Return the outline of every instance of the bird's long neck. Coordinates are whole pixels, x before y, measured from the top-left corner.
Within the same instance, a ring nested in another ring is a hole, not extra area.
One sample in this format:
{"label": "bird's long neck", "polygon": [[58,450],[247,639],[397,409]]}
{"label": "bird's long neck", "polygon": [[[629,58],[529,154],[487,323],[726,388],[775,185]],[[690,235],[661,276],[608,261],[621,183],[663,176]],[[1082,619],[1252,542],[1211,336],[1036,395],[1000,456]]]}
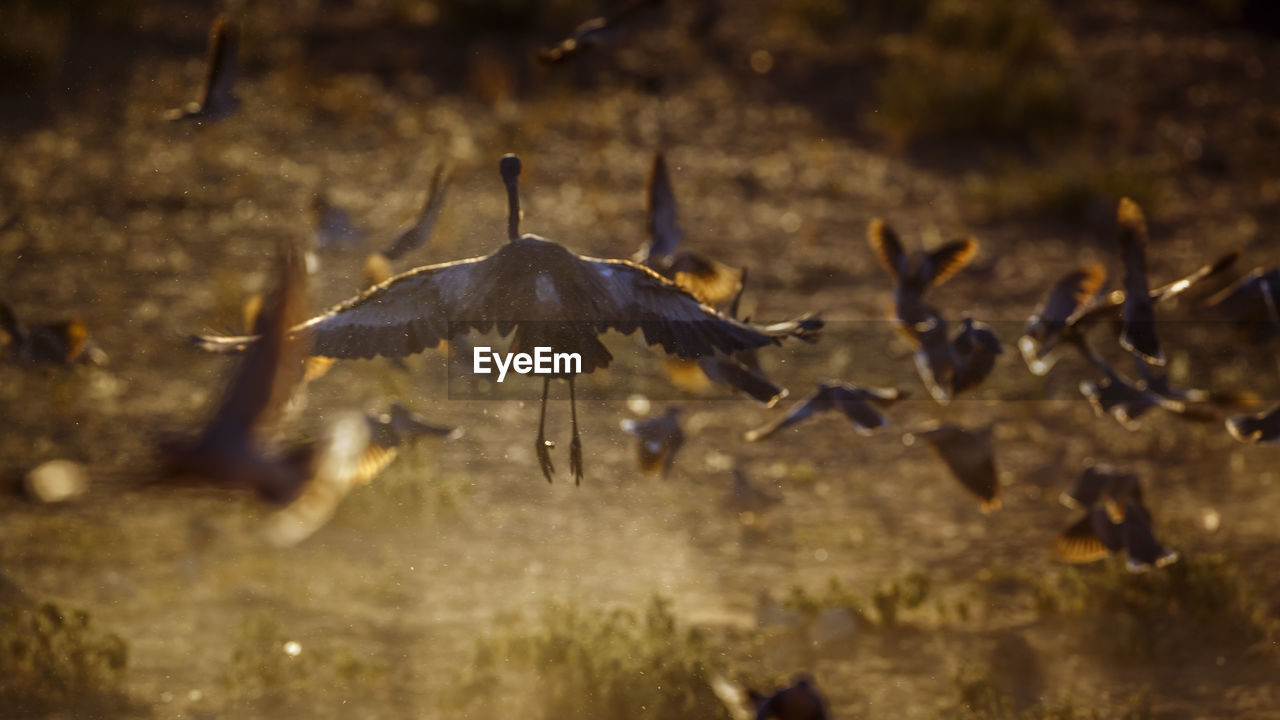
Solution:
{"label": "bird's long neck", "polygon": [[518,194],[516,184],[514,182],[507,184],[509,213],[508,218],[508,230],[509,240],[514,241],[519,238],[520,211]]}
{"label": "bird's long neck", "polygon": [[509,207],[508,226],[509,240],[513,242],[519,238],[519,229],[520,213],[518,191],[518,178],[521,171],[521,164],[519,158],[514,155],[505,155],[500,162],[500,173],[507,190]]}

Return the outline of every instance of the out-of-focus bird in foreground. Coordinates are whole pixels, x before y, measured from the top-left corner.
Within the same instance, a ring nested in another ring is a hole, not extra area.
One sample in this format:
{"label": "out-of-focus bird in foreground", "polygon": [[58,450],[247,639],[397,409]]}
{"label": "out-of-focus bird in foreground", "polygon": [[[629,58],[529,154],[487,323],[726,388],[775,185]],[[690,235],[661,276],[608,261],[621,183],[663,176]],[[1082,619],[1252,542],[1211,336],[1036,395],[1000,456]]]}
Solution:
{"label": "out-of-focus bird in foreground", "polygon": [[240,107],[241,101],[234,91],[237,69],[238,31],[234,24],[224,15],[218,17],[211,27],[204,84],[199,99],[179,108],[168,111],[165,116],[169,121],[190,120],[200,122],[217,122],[230,116]]}
{"label": "out-of-focus bird in foreground", "polygon": [[680,422],[682,412],[679,407],[671,406],[664,413],[645,420],[623,420],[620,425],[623,430],[637,437],[637,458],[641,472],[668,475],[685,438]]}

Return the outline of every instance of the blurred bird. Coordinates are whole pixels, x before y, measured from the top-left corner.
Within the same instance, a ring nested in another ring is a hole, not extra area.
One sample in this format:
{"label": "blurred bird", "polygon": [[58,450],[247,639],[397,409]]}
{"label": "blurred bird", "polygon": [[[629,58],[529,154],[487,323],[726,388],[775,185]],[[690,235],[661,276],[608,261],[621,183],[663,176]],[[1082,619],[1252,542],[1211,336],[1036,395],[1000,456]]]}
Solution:
{"label": "blurred bird", "polygon": [[1160,366],[1166,362],[1157,337],[1155,325],[1154,303],[1150,293],[1146,262],[1147,228],[1144,216],[1139,206],[1128,198],[1121,198],[1118,210],[1119,240],[1124,266],[1123,286],[1125,295],[1122,305],[1122,328],[1119,342],[1122,347],[1149,364]]}
{"label": "blurred bird", "polygon": [[811,678],[802,675],[794,678],[791,687],[779,689],[767,696],[753,690],[748,691],[749,698],[755,709],[755,720],[825,720],[829,717],[825,700],[815,687]]}
{"label": "blurred bird", "polygon": [[1259,345],[1269,341],[1280,335],[1280,268],[1263,269],[1258,268],[1205,302],[1234,323],[1240,340],[1250,344]]}
{"label": "blurred bird", "polygon": [[[578,256],[559,245],[532,234],[520,235],[517,183],[521,161],[510,154],[499,165],[508,196],[508,242],[490,255],[414,269],[379,284],[294,328],[292,336],[305,331],[311,338],[311,354],[334,358],[405,357],[472,330],[514,336],[509,350],[512,354],[549,346],[556,353],[579,355],[582,374],[609,366],[612,356],[598,337],[611,329],[627,335],[641,330],[648,345],[660,345],[666,353],[690,359],[731,353],[781,342],[781,338],[801,335],[796,325],[758,326],[732,320],[707,307],[677,285],[644,268],[623,260],[603,260]],[[550,481],[554,470],[545,438],[546,400],[552,376],[569,382],[573,439],[570,446],[570,469],[577,483],[582,479],[583,465],[576,413],[574,373],[566,371],[544,376],[536,452],[544,475]],[[196,337],[197,345],[209,351],[234,352],[254,343],[254,337]]]}
{"label": "blurred bird", "polygon": [[957,395],[981,384],[994,368],[997,356],[1003,354],[1002,346],[998,338],[988,325],[974,321],[971,317],[964,317],[962,329],[952,341],[953,350],[958,362],[953,379],[952,395]]}
{"label": "blurred bird", "polygon": [[312,246],[321,252],[342,250],[360,245],[363,241],[365,235],[352,219],[349,212],[331,203],[322,192],[314,195],[311,207],[314,228]]}
{"label": "blurred bird", "polygon": [[[663,359],[662,368],[670,380],[679,387],[695,392],[704,390],[709,382],[728,386],[745,393],[760,404],[771,407],[789,394],[787,390],[777,385],[765,375],[760,365],[757,350],[743,350],[731,355],[718,354],[692,361],[669,357]],[[806,342],[816,342],[823,326],[823,321],[814,314],[786,323],[775,325],[775,329],[790,328],[793,337]],[[749,318],[742,318],[739,313],[740,299],[745,288],[748,273],[745,267],[741,273],[741,282],[727,314],[732,319],[750,323]]]}
{"label": "blurred bird", "polygon": [[718,306],[739,294],[745,281],[745,271],[735,269],[698,253],[679,249],[684,233],[677,223],[677,205],[663,154],[659,152],[655,154],[647,189],[650,239],[633,258],[634,262],[646,266],[684,288],[704,303],[713,306]]}
{"label": "blurred bird", "polygon": [[894,282],[894,306],[891,312],[896,328],[914,344],[919,344],[921,333],[934,330],[939,324],[942,315],[924,302],[924,296],[928,290],[941,285],[972,261],[978,250],[978,242],[972,237],[951,241],[931,251],[918,251],[912,255],[907,255],[896,232],[878,217],[869,223],[867,234],[868,242]]}
{"label": "blurred bird", "polygon": [[579,24],[570,35],[555,46],[541,50],[538,55],[539,60],[548,64],[555,64],[568,60],[589,49],[599,49],[616,42],[627,22],[633,19],[640,11],[661,5],[664,0],[630,0],[612,15],[592,18]]}
{"label": "blurred bird", "polygon": [[825,720],[829,717],[826,702],[810,677],[799,673],[793,678],[791,686],[777,689],[767,696],[753,689],[748,689],[732,682],[717,673],[708,680],[713,692],[722,703],[733,720]]}
{"label": "blurred bird", "polygon": [[1100,264],[1083,265],[1070,272],[1057,281],[1046,298],[1032,315],[1018,343],[1021,353],[1029,369],[1036,375],[1046,375],[1056,362],[1056,351],[1062,342],[1073,342],[1080,331],[1079,321],[1094,305],[1100,299],[1107,276],[1105,268]]}
{"label": "blurred bird", "polygon": [[14,361],[21,365],[82,363],[100,365],[107,363],[107,355],[90,339],[87,324],[79,318],[51,323],[28,325],[22,322],[10,305],[0,300],[0,329],[7,338],[10,354]]}
{"label": "blurred bird", "polygon": [[307,482],[297,498],[267,520],[267,537],[275,545],[283,547],[296,545],[312,535],[329,521],[343,498],[354,488],[368,484],[390,465],[403,445],[423,436],[435,436],[451,440],[462,435],[460,430],[432,425],[400,404],[394,403],[387,414],[371,415],[346,414],[334,423],[323,441],[304,443],[293,450],[294,456],[307,459]]}
{"label": "blurred bird", "polygon": [[1055,542],[1055,549],[1062,559],[1075,563],[1092,562],[1122,551],[1127,554],[1127,568],[1132,572],[1142,572],[1154,567],[1163,567],[1178,560],[1177,553],[1167,549],[1156,540],[1151,529],[1151,516],[1143,501],[1140,483],[1136,475],[1103,465],[1094,465],[1086,468],[1071,490],[1062,494],[1059,499],[1068,506],[1085,510],[1085,515],[1062,531]]}
{"label": "blurred bird", "polygon": [[[1056,364],[1059,349],[1065,346],[1079,349],[1089,328],[1106,318],[1119,318],[1123,324],[1124,305],[1128,294],[1125,290],[1103,291],[1107,273],[1101,265],[1082,265],[1056,282],[1046,299],[1031,317],[1017,345],[1031,373],[1043,376]],[[1148,294],[1152,304],[1159,304],[1176,298],[1203,281],[1221,274],[1234,265],[1239,257],[1239,251],[1231,251],[1188,275],[1168,284],[1152,290]]]}
{"label": "blurred bird", "polygon": [[311,453],[277,454],[268,449],[264,436],[288,402],[303,372],[302,360],[305,353],[306,334],[292,329],[301,321],[306,311],[306,277],[300,252],[289,247],[280,259],[275,288],[257,322],[257,341],[250,345],[236,368],[212,418],[194,438],[170,439],[160,442],[160,479],[172,482],[190,480],[217,487],[254,490],[267,502],[286,503],[295,498],[310,475]]}
{"label": "blurred bird", "polygon": [[745,433],[744,439],[751,443],[769,438],[778,431],[800,423],[816,415],[835,409],[843,413],[853,425],[858,434],[867,436],[888,425],[888,420],[875,406],[887,407],[906,395],[895,388],[864,388],[845,383],[826,381],[819,384],[816,392],[793,406],[787,415],[768,425]]}
{"label": "blurred bird", "polygon": [[925,328],[917,324],[919,345],[914,354],[917,371],[930,395],[937,403],[946,405],[957,395],[975,387],[985,380],[994,367],[996,356],[1003,353],[1002,345],[990,327],[965,316],[961,330],[948,341],[946,321],[939,315],[933,319],[931,326]]}
{"label": "blurred bird", "polygon": [[637,437],[637,458],[641,471],[650,474],[660,472],[664,477],[668,474],[685,439],[680,423],[681,409],[672,405],[663,414],[641,421],[628,419],[621,422],[621,429]]}
{"label": "blurred bird", "polygon": [[371,255],[366,261],[366,281],[373,285],[386,281],[391,275],[391,262],[399,260],[412,251],[426,246],[439,219],[452,179],[452,174],[444,163],[436,167],[424,205],[417,218],[407,226],[401,230],[386,250]]}
{"label": "blurred bird", "polygon": [[1250,442],[1266,444],[1280,442],[1280,405],[1267,412],[1251,416],[1240,416],[1229,418],[1226,422],[1227,429],[1233,437],[1242,442]]}
{"label": "blurred bird", "polygon": [[949,424],[935,423],[932,427],[909,434],[926,440],[965,489],[979,498],[981,512],[988,513],[999,510],[1002,505],[999,495],[999,488],[992,441],[993,425],[971,431]]}
{"label": "blurred bird", "polygon": [[1248,393],[1210,393],[1206,391],[1172,388],[1163,372],[1155,372],[1141,357],[1134,356],[1134,363],[1142,379],[1137,384],[1117,372],[1081,338],[1076,339],[1075,345],[1105,375],[1101,381],[1082,381],[1079,386],[1080,391],[1090,403],[1098,417],[1109,415],[1130,431],[1140,428],[1139,418],[1153,408],[1159,407],[1182,419],[1205,422],[1217,421],[1221,417],[1207,404],[1211,401],[1232,404],[1236,401],[1247,402]]}
{"label": "blurred bird", "polygon": [[217,122],[231,116],[240,106],[242,100],[233,92],[237,71],[237,58],[238,35],[235,25],[224,15],[217,18],[211,28],[207,59],[205,80],[200,99],[177,109],[169,110],[165,116],[169,121],[190,120],[201,122]]}
{"label": "blurred bird", "polygon": [[[1138,477],[1135,473],[1121,471],[1109,465],[1093,464],[1085,468],[1071,489],[1062,493],[1059,497],[1061,503],[1069,508],[1081,509],[1104,503],[1109,507],[1122,508],[1129,499],[1136,499],[1141,502],[1141,489]],[[1112,510],[1113,515],[1122,515],[1122,510]]]}

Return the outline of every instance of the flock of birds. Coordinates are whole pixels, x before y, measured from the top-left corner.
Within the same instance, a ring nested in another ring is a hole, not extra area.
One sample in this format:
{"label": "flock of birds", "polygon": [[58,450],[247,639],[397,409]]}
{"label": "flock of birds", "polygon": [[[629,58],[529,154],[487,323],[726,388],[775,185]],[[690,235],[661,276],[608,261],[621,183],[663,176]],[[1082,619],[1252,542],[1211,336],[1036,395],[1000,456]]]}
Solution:
{"label": "flock of birds", "polygon": [[[421,436],[456,437],[459,431],[434,425],[397,403],[386,414],[342,416],[320,439],[291,443],[280,441],[280,430],[301,407],[302,389],[339,359],[383,357],[397,360],[445,344],[465,344],[471,332],[511,337],[511,351],[540,346],[581,354],[583,374],[608,367],[613,357],[600,338],[609,331],[638,336],[664,354],[663,368],[673,383],[685,387],[722,384],[771,409],[788,394],[763,371],[757,352],[788,340],[817,342],[824,325],[817,313],[767,325],[738,317],[748,272],[683,248],[676,201],[664,156],[657,153],[648,182],[649,240],[631,260],[582,257],[549,239],[520,232],[519,158],[505,155],[498,166],[508,199],[508,240],[488,255],[393,272],[392,265],[428,243],[449,189],[450,172],[440,166],[419,217],[364,263],[369,289],[308,319],[308,274],[316,269],[314,250],[358,246],[362,234],[342,209],[316,199],[314,248],[282,247],[272,291],[249,310],[247,335],[193,337],[202,349],[241,355],[209,422],[193,433],[156,442],[160,481],[248,489],[283,508],[271,519],[270,537],[283,546],[299,542],[324,524],[348,490],[376,478],[405,443]],[[1280,407],[1255,415],[1229,415],[1222,408],[1258,402],[1248,393],[1220,393],[1171,385],[1155,309],[1207,279],[1224,276],[1239,256],[1234,252],[1164,287],[1149,287],[1146,222],[1138,205],[1123,198],[1117,211],[1119,252],[1124,270],[1121,288],[1109,291],[1102,265],[1083,265],[1060,277],[1032,315],[1016,345],[1029,371],[1047,375],[1065,350],[1074,350],[1099,372],[1100,379],[1081,383],[1080,390],[1101,417],[1109,415],[1131,430],[1144,413],[1156,407],[1188,419],[1219,421],[1241,442],[1280,442]],[[1004,350],[992,328],[966,315],[955,324],[927,299],[975,258],[979,245],[971,236],[910,253],[891,226],[876,218],[868,226],[867,243],[893,283],[890,315],[897,334],[913,348],[914,365],[928,395],[941,406],[985,382]],[[1060,500],[1083,514],[1060,533],[1055,549],[1068,562],[1088,562],[1122,553],[1133,572],[1169,565],[1178,555],[1157,540],[1136,474],[1092,464]],[[745,442],[760,442],[830,411],[839,411],[862,436],[889,426],[885,413],[908,392],[829,380],[767,425],[744,433]],[[925,441],[986,513],[1001,508],[991,425],[971,429],[938,422],[906,434]],[[7,304],[0,303],[0,323],[12,358],[19,364],[107,362],[80,319],[44,324],[24,323]],[[1257,269],[1202,302],[1236,324],[1242,340],[1262,344],[1280,335],[1280,268]],[[215,122],[237,113],[235,26],[219,17],[212,29],[206,78],[200,99],[166,115],[177,121]],[[636,436],[641,471],[669,473],[685,440],[681,407],[673,406],[648,419],[623,421],[622,428]],[[825,718],[825,703],[806,677],[791,687],[743,700],[759,718]],[[555,472],[545,428],[547,391],[552,379],[567,381],[571,402],[570,473],[579,484],[585,475],[585,457],[576,414],[574,373],[544,378],[535,455],[548,482]],[[611,19],[593,19],[541,58],[558,63],[596,44],[623,19],[659,1],[641,0]],[[1118,349],[1134,363],[1136,380],[1120,372],[1094,348],[1093,329],[1118,324]],[[753,491],[746,476],[735,468],[735,485],[742,495]]]}

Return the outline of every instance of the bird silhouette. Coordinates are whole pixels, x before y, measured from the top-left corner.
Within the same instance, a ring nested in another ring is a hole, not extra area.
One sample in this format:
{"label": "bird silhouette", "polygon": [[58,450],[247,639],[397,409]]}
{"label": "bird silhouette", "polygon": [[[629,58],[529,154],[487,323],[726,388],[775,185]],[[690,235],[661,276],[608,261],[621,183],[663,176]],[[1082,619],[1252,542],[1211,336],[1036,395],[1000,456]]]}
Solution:
{"label": "bird silhouette", "polygon": [[548,64],[555,64],[569,60],[588,50],[601,48],[616,42],[623,28],[643,10],[663,4],[663,0],[631,0],[611,15],[591,18],[579,24],[569,36],[552,47],[541,50],[538,54],[538,60]]}
{"label": "bird silhouette", "polygon": [[230,489],[251,489],[268,502],[287,503],[296,497],[311,473],[312,454],[309,449],[285,453],[273,451],[266,439],[267,431],[283,411],[303,373],[306,335],[291,329],[306,316],[306,275],[300,251],[290,248],[281,255],[274,292],[257,318],[257,341],[249,344],[220,400],[213,416],[200,432],[191,438],[167,438],[159,445],[160,479],[169,482],[188,482]]}
{"label": "bird silhouette", "polygon": [[978,243],[973,237],[967,237],[949,242],[931,251],[921,251],[908,255],[895,231],[878,217],[869,223],[867,234],[868,242],[893,281],[894,303],[891,313],[896,328],[908,339],[918,343],[920,333],[935,330],[942,316],[937,310],[925,303],[924,296],[931,289],[941,285],[971,262],[978,250]]}
{"label": "bird silhouette", "polygon": [[1165,359],[1157,337],[1154,307],[1155,303],[1150,294],[1146,260],[1147,230],[1145,218],[1139,206],[1128,198],[1121,198],[1117,214],[1119,229],[1119,243],[1123,259],[1124,273],[1122,282],[1125,294],[1121,310],[1122,328],[1119,340],[1122,347],[1151,365],[1164,365]]}
{"label": "bird silhouette", "polygon": [[1206,304],[1235,324],[1238,337],[1244,342],[1256,345],[1265,343],[1280,335],[1280,268],[1263,269],[1258,268],[1207,300]]}
{"label": "bird silhouette", "polygon": [[[682,288],[650,270],[626,261],[580,257],[552,241],[519,231],[520,211],[517,184],[522,163],[512,154],[499,163],[508,198],[508,242],[489,255],[414,269],[396,276],[295,327],[295,332],[310,335],[310,354],[336,358],[404,357],[438,345],[442,341],[473,331],[512,336],[510,352],[531,352],[540,346],[579,356],[581,374],[608,366],[613,357],[598,338],[610,329],[628,335],[639,331],[647,344],[659,346],[668,354],[691,359],[733,353],[781,342],[781,338],[802,335],[796,323],[762,326],[734,321],[707,307]],[[570,448],[570,471],[578,483],[584,475],[572,371],[544,375],[539,428],[536,449],[543,474],[550,481],[554,471],[545,434],[546,399],[553,376],[569,383],[573,437]],[[214,351],[237,351],[253,343],[254,337],[195,337],[197,346]]]}
{"label": "bird silhouette", "polygon": [[910,435],[924,439],[949,469],[953,477],[967,490],[980,500],[980,508],[984,514],[1001,509],[1002,503],[999,497],[999,489],[992,438],[994,427],[988,426],[975,430],[967,430],[951,424],[936,423],[921,430],[913,431]]}
{"label": "bird silhouette", "polygon": [[745,282],[745,271],[736,269],[696,252],[679,249],[685,233],[678,225],[678,209],[664,156],[661,152],[655,154],[647,187],[648,225],[650,238],[632,260],[672,280],[709,305],[718,306],[739,294]]}
{"label": "bird silhouette", "polygon": [[79,318],[55,322],[30,325],[22,322],[9,304],[0,300],[0,330],[6,335],[11,357],[18,365],[47,364],[67,365],[77,363],[101,365],[107,362],[107,355],[90,338],[87,324]]}
{"label": "bird silhouette", "polygon": [[188,120],[200,122],[217,122],[231,116],[241,106],[241,101],[234,91],[237,69],[238,33],[234,24],[224,15],[217,18],[211,28],[206,65],[206,74],[200,98],[182,107],[166,112],[166,119],[173,121]]}
{"label": "bird silhouette", "polygon": [[796,425],[816,415],[832,410],[838,410],[846,416],[859,435],[870,435],[888,425],[888,420],[876,406],[884,407],[892,404],[906,394],[894,388],[864,388],[845,383],[827,381],[819,384],[815,393],[795,404],[783,418],[763,427],[749,431],[743,436],[749,443],[766,439],[783,429]]}
{"label": "bird silhouette", "polygon": [[[753,349],[726,355],[719,354],[691,361],[670,357],[664,358],[662,365],[664,372],[673,383],[683,388],[694,391],[704,390],[708,382],[727,386],[746,394],[760,404],[771,407],[790,393],[768,378],[761,367],[757,351]],[[775,325],[774,329],[789,329],[793,337],[806,342],[816,342],[823,327],[823,321],[816,315],[809,315],[787,323]],[[748,273],[745,267],[741,273],[741,282],[727,313],[729,318],[750,322],[739,314],[740,300],[745,289]]]}
{"label": "bird silhouette", "polygon": [[303,460],[307,479],[299,495],[267,520],[266,535],[273,544],[284,547],[296,545],[312,535],[329,521],[345,496],[353,489],[370,483],[394,461],[400,448],[420,437],[431,436],[451,440],[462,435],[458,429],[433,425],[398,403],[393,403],[388,413],[373,415],[345,414],[331,424],[324,438],[299,444],[291,452],[291,456]]}
{"label": "bird silhouette", "polygon": [[622,421],[621,429],[637,437],[637,459],[642,472],[668,474],[685,439],[684,433],[680,423],[681,409],[672,405],[664,413],[648,419],[639,421],[630,419]]}
{"label": "bird silhouette", "polygon": [[1280,405],[1266,412],[1250,416],[1239,416],[1228,418],[1225,425],[1232,436],[1241,441],[1268,444],[1280,442]]}
{"label": "bird silhouette", "polygon": [[396,237],[385,250],[372,253],[366,258],[365,269],[365,280],[372,284],[383,282],[392,276],[391,263],[400,259],[411,252],[427,245],[439,220],[452,180],[452,173],[444,163],[436,167],[426,199],[420,212],[414,220],[398,232]]}
{"label": "bird silhouette", "polygon": [[1090,465],[1084,470],[1071,490],[1063,493],[1060,498],[1064,505],[1084,510],[1085,514],[1062,531],[1055,541],[1055,550],[1063,560],[1074,563],[1094,562],[1114,553],[1125,552],[1127,556],[1126,566],[1132,572],[1140,572],[1174,563],[1178,558],[1177,553],[1164,547],[1154,537],[1150,512],[1145,505],[1138,475],[1105,465]]}

